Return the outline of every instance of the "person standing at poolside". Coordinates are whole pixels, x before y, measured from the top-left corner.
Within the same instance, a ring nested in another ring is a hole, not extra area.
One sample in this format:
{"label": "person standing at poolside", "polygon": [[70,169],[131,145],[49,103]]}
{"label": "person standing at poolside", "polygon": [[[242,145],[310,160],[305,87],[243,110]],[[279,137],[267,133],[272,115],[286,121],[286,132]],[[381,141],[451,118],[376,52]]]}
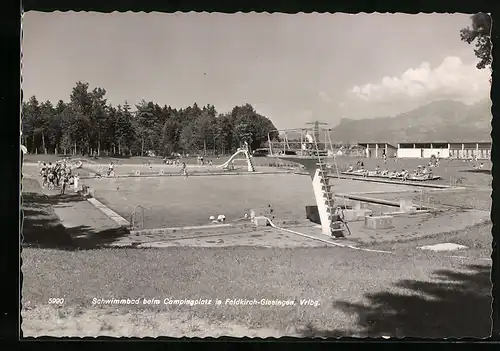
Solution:
{"label": "person standing at poolside", "polygon": [[110,161],[110,163],[108,167],[107,174],[108,177],[113,174],[114,176],[114,165],[112,161]]}
{"label": "person standing at poolside", "polygon": [[181,174],[182,174],[186,177],[188,177],[187,167],[185,162],[182,163]]}
{"label": "person standing at poolside", "polygon": [[68,176],[66,174],[62,174],[61,177],[61,195],[64,195],[65,193],[66,187],[69,181]]}
{"label": "person standing at poolside", "polygon": [[78,173],[74,175],[73,180],[74,190],[75,194],[77,191],[78,193],[79,177]]}

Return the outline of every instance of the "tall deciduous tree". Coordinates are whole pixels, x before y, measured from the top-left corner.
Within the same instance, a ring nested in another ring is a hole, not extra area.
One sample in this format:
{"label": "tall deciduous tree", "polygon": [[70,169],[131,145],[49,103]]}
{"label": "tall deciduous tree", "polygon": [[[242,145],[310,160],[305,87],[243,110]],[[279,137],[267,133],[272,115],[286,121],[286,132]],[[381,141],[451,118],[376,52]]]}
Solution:
{"label": "tall deciduous tree", "polygon": [[32,95],[27,103],[23,104],[22,123],[23,121],[23,133],[27,139],[27,145],[29,150],[33,153],[37,153],[40,144],[37,139],[38,132],[41,119],[41,110],[40,105],[36,97]]}
{"label": "tall deciduous tree", "polygon": [[115,127],[114,130],[115,135],[115,139],[118,145],[118,153],[121,157],[126,153],[130,153],[130,150],[135,138],[132,115],[130,111],[130,107],[126,100],[124,106],[118,106],[116,113]]}

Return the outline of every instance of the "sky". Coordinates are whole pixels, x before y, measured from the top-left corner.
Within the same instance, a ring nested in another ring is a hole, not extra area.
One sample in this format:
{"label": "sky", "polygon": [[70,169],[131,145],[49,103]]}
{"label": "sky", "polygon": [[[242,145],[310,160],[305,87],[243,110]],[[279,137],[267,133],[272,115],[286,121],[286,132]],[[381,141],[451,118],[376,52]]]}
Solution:
{"label": "sky", "polygon": [[343,118],[359,119],[395,115],[436,100],[451,99],[471,104],[489,96],[489,71],[475,69],[474,46],[461,42],[459,30],[470,25],[470,14],[295,14],[148,13],[123,13],[61,12],[45,13],[29,11],[23,17],[23,57],[22,61],[23,91],[26,100],[34,94],[40,101],[68,101],[72,89],[77,81],[89,82],[90,88],[99,87],[106,89],[108,101],[115,106],[127,100],[131,106],[142,99],[177,108],[186,107],[196,102],[200,106],[212,103],[221,114],[230,111],[234,106],[249,103],[261,114],[271,119],[278,129],[303,127],[307,121],[319,120],[334,126]]}

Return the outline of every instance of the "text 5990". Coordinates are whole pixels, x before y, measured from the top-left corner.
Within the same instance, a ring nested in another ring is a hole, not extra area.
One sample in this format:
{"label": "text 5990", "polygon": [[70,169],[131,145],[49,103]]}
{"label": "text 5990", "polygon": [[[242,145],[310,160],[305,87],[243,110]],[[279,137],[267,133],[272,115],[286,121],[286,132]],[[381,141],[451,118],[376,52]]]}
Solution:
{"label": "text 5990", "polygon": [[49,298],[48,303],[51,304],[58,304],[60,305],[64,303],[64,298]]}

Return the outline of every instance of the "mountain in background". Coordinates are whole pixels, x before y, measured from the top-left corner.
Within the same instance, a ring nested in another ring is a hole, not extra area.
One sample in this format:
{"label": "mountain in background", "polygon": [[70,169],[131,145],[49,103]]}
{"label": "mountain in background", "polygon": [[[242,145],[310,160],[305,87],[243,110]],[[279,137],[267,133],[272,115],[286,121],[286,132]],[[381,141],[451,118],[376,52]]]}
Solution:
{"label": "mountain in background", "polygon": [[433,102],[408,112],[402,113],[394,117],[382,117],[360,120],[342,119],[338,125],[332,129],[331,137],[333,143],[382,142],[387,142],[395,145],[399,142],[466,142],[489,141],[491,130],[491,99],[486,99],[469,106],[461,102],[446,100]]}

